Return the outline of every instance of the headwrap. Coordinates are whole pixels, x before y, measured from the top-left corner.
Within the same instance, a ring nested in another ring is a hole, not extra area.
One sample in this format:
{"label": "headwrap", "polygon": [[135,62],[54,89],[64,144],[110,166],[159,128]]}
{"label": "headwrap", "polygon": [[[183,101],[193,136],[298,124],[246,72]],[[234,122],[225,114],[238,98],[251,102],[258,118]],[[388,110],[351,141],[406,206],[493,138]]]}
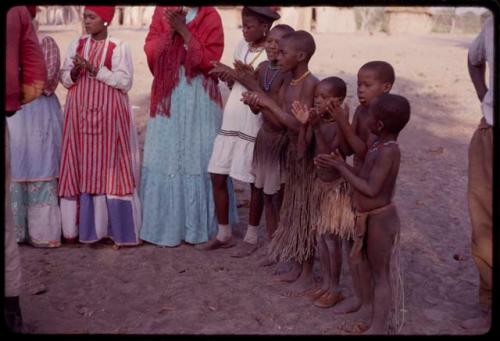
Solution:
{"label": "headwrap", "polygon": [[114,16],[115,10],[115,6],[85,6],[85,10],[89,10],[95,12],[104,22],[111,23],[112,20]]}
{"label": "headwrap", "polygon": [[37,11],[37,6],[26,6],[26,7],[30,13],[33,18],[35,18]]}

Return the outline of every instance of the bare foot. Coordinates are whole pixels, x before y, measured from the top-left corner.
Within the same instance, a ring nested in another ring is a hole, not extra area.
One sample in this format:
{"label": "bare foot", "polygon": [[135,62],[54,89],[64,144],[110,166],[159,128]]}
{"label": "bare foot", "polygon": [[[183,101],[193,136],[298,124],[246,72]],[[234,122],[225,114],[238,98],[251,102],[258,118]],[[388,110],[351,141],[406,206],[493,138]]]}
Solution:
{"label": "bare foot", "polygon": [[270,266],[276,264],[276,261],[275,261],[271,259],[266,255],[267,256],[264,256],[258,264],[260,266],[265,267]]}
{"label": "bare foot", "polygon": [[371,324],[372,312],[372,305],[370,304],[363,304],[357,311],[353,312],[353,318],[367,323],[369,325]]}
{"label": "bare foot", "polygon": [[289,282],[289,283],[294,281],[298,278],[302,271],[301,267],[299,266],[294,266],[294,267],[291,271],[277,275],[273,278],[274,283],[275,282]]}
{"label": "bare foot", "polygon": [[231,254],[231,257],[237,258],[241,258],[246,257],[250,255],[255,252],[258,248],[259,247],[257,243],[253,244],[243,241],[243,242],[239,244],[236,251]]}
{"label": "bare foot", "polygon": [[489,328],[491,325],[491,315],[489,314],[482,314],[481,316],[473,318],[466,320],[461,323],[461,327],[465,329],[478,329]]}
{"label": "bare foot", "polygon": [[321,296],[316,299],[313,304],[317,307],[322,308],[328,308],[332,307],[343,300],[345,298],[344,297],[340,291],[330,290],[328,291],[327,291]]}
{"label": "bare foot", "polygon": [[224,241],[221,241],[216,238],[214,238],[202,244],[197,244],[194,249],[201,250],[205,250],[205,251],[218,249],[221,248],[229,248],[235,246],[236,244],[233,238],[231,237]]}
{"label": "bare foot", "polygon": [[336,305],[335,306],[332,310],[333,314],[340,315],[342,314],[346,314],[358,311],[361,307],[361,301],[355,296],[351,296],[353,297],[348,298]]}
{"label": "bare foot", "polygon": [[315,288],[316,284],[312,276],[312,275],[303,276],[302,273],[296,281],[292,284],[283,292],[283,296],[290,297],[298,297],[303,296],[307,293],[311,292]]}
{"label": "bare foot", "polygon": [[328,289],[326,289],[322,287],[315,287],[314,289],[305,294],[305,296],[306,296],[313,301],[315,300],[325,293]]}
{"label": "bare foot", "polygon": [[369,333],[367,332],[371,329],[370,327],[366,322],[362,321],[357,321],[352,325],[351,329],[351,333],[358,334],[362,334]]}

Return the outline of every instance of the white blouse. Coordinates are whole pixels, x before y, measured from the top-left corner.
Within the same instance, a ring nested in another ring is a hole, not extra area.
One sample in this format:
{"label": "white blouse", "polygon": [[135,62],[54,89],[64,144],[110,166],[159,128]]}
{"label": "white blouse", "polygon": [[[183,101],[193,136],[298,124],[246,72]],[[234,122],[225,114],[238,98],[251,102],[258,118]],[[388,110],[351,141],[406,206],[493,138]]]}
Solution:
{"label": "white blouse", "polygon": [[[105,65],[100,66],[96,79],[112,87],[122,90],[123,92],[127,92],[131,89],[133,80],[133,62],[130,48],[128,44],[114,37],[109,37],[109,42],[116,45],[113,51],[111,64],[113,69],[109,70]],[[79,37],[70,44],[67,50],[66,55],[61,72],[60,80],[64,87],[69,88],[76,84],[71,79],[70,73],[73,66],[73,58],[76,54],[76,52],[79,42],[82,37]],[[88,38],[90,36],[85,34],[84,38]],[[102,53],[106,54],[106,50]]]}

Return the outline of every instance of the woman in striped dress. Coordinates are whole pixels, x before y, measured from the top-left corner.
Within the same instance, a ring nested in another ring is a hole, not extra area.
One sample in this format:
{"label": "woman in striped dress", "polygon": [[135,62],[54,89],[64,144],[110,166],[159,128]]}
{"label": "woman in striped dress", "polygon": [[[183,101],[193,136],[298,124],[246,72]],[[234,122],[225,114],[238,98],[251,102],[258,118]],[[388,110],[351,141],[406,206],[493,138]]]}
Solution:
{"label": "woman in striped dress", "polygon": [[114,6],[86,6],[84,12],[84,23],[87,34],[73,41],[69,47],[61,75],[61,83],[69,89],[65,109],[59,191],[61,202],[63,232],[66,238],[74,238],[78,235],[81,243],[92,243],[108,237],[114,241],[115,245],[135,245],[139,244],[140,211],[136,187],[138,176],[138,151],[134,126],[127,93],[132,87],[133,69],[130,48],[126,43],[108,35],[107,28],[114,15]]}

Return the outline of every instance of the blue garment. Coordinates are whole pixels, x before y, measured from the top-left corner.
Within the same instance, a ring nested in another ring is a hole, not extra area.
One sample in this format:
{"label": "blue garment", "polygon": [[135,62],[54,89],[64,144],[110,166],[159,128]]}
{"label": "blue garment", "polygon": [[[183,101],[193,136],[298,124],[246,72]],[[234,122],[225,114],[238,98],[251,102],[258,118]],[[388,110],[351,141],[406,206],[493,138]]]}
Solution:
{"label": "blue garment", "polygon": [[[153,118],[149,118],[146,134],[141,179],[142,228],[140,232],[141,239],[158,245],[171,246],[179,245],[183,240],[193,244],[205,242],[217,231],[217,224],[210,176],[207,171],[208,162],[211,155],[214,140],[220,128],[222,119],[222,109],[210,99],[203,86],[203,77],[199,76],[192,78],[189,85],[186,80],[184,68],[180,67],[179,83],[172,93],[171,100],[171,116],[157,115]],[[230,222],[237,222],[237,217],[234,193],[230,179],[228,181],[230,197]]]}
{"label": "blue garment", "polygon": [[11,172],[12,181],[44,181],[51,180],[58,177],[62,138],[62,111],[57,96],[54,94],[50,96],[41,96],[31,102],[24,105],[18,110],[14,116],[7,118],[10,138]]}

